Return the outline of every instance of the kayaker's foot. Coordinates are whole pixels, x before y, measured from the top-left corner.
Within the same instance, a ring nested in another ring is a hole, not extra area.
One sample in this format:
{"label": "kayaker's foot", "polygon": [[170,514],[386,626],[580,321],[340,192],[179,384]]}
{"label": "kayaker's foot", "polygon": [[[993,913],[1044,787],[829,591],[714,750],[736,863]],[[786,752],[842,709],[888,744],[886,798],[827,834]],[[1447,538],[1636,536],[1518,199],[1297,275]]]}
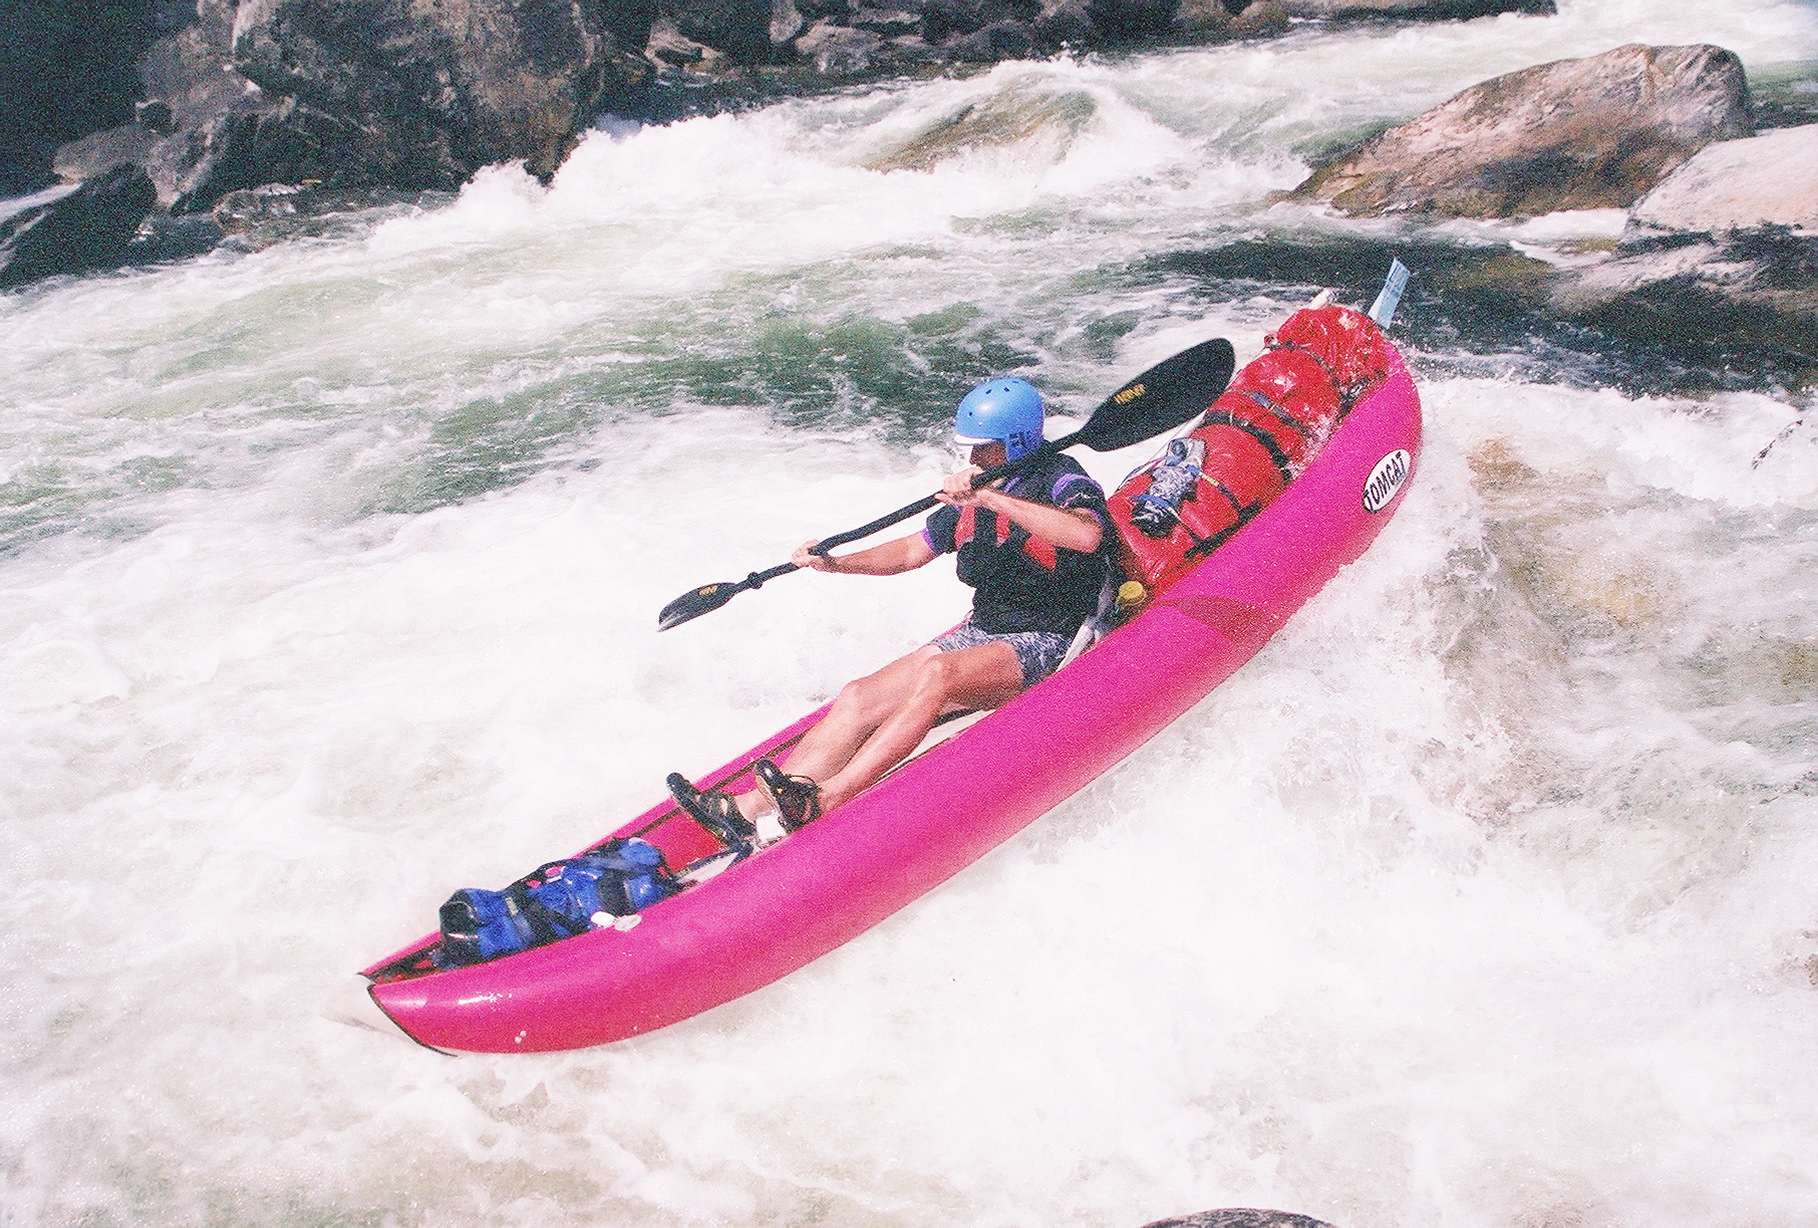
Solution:
{"label": "kayaker's foot", "polygon": [[671,773],[666,780],[667,787],[680,807],[729,848],[750,852],[756,828],[740,811],[734,798],[724,793],[698,790],[681,773]]}
{"label": "kayaker's foot", "polygon": [[819,786],[807,776],[787,776],[768,757],[757,761],[753,769],[758,782],[777,807],[784,830],[793,832],[820,817],[821,811]]}

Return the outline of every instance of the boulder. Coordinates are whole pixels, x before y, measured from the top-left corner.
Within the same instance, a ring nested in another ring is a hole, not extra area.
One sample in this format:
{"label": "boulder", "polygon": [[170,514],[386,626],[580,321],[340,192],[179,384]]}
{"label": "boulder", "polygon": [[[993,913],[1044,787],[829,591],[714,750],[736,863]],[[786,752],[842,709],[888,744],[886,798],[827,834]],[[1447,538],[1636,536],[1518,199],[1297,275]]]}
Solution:
{"label": "boulder", "polygon": [[1557,276],[1547,301],[1555,313],[1640,339],[1681,341],[1709,334],[1731,345],[1818,354],[1818,125],[1807,125],[1706,146],[1635,204],[1616,251],[1604,262]]}
{"label": "boulder", "polygon": [[953,58],[963,63],[993,63],[1005,60],[1028,58],[1035,53],[1035,37],[1031,26],[1025,22],[1007,20],[994,23],[956,41],[950,49]]}
{"label": "boulder", "polygon": [[1625,244],[1687,233],[1716,235],[1777,225],[1801,233],[1818,233],[1818,124],[1810,124],[1706,146],[1643,196],[1631,209],[1624,237]]}
{"label": "boulder", "polygon": [[1554,0],[1279,0],[1288,17],[1299,19],[1349,20],[1375,18],[1434,20],[1464,20],[1507,13],[1520,13],[1534,15],[1554,15],[1557,11]]}
{"label": "boulder", "polygon": [[1550,312],[1629,338],[1682,350],[1705,350],[1733,354],[1753,350],[1818,356],[1818,236],[1774,225],[1689,238],[1672,244],[1620,248],[1608,261],[1556,276],[1546,302]]}
{"label": "boulder", "polygon": [[771,31],[773,12],[772,0],[664,0],[659,15],[670,22],[687,38],[722,52],[740,64],[754,65],[773,59]]}
{"label": "boulder", "polygon": [[1290,27],[1290,15],[1278,0],[1252,0],[1236,13],[1230,32],[1231,38],[1246,39],[1279,35],[1287,32]]}
{"label": "boulder", "polygon": [[1202,1212],[1192,1215],[1152,1222],[1144,1228],[1333,1228],[1328,1223],[1300,1214],[1280,1211],[1244,1208],[1234,1208]]}
{"label": "boulder", "polygon": [[1698,150],[1715,141],[1752,135],[1746,77],[1735,54],[1714,46],[1660,47],[1628,45],[1596,57],[1540,65],[1482,83],[1319,168],[1295,190],[1295,197],[1326,200],[1345,213],[1364,216],[1404,213],[1483,218],[1529,217],[1562,210],[1627,207]]}
{"label": "boulder", "polygon": [[110,170],[55,201],[30,207],[0,221],[0,287],[16,286],[51,276],[118,268],[133,237],[156,203],[156,191],[142,169],[127,163]]}
{"label": "boulder", "polygon": [[[656,15],[654,6],[631,0],[610,7],[562,0],[443,0],[424,6],[405,0],[242,0],[233,26],[232,67],[271,98],[295,100],[287,116],[270,115],[253,146],[286,149],[275,129],[290,126],[301,142],[326,140],[325,156],[350,175],[406,189],[451,188],[490,163],[517,161],[539,177],[550,176],[608,97],[641,83],[649,65],[625,47],[642,49]],[[286,179],[272,173],[259,182]]]}
{"label": "boulder", "polygon": [[1174,22],[1180,6],[1179,0],[1088,0],[1086,11],[1103,42],[1113,45],[1163,37],[1173,32]]}
{"label": "boulder", "polygon": [[1038,46],[1050,52],[1072,47],[1086,47],[1096,43],[1097,33],[1087,12],[1087,0],[1048,0],[1031,25]]}
{"label": "boulder", "polygon": [[881,36],[872,32],[820,20],[796,40],[797,53],[823,75],[834,76],[857,75],[868,71],[884,42]]}

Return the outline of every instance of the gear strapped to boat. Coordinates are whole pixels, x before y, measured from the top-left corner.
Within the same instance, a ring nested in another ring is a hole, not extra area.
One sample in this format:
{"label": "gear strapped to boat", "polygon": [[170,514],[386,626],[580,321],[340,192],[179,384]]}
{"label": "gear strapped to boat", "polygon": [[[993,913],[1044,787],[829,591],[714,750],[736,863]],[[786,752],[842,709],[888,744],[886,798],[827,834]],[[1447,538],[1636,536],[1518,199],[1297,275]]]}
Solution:
{"label": "gear strapped to boat", "polygon": [[1172,442],[1166,455],[1138,469],[1109,497],[1108,508],[1120,531],[1122,572],[1154,591],[1168,587],[1272,502],[1318,453],[1351,406],[1388,377],[1387,348],[1379,328],[1367,315],[1333,304],[1297,311],[1266,339],[1267,351],[1245,367],[1209,408],[1199,428]]}
{"label": "gear strapped to boat", "polygon": [[611,840],[589,855],[547,863],[503,890],[465,889],[457,892],[440,908],[441,942],[438,964],[449,967],[466,966],[505,956],[614,923],[676,893],[680,887],[666,865],[661,851],[641,838]]}

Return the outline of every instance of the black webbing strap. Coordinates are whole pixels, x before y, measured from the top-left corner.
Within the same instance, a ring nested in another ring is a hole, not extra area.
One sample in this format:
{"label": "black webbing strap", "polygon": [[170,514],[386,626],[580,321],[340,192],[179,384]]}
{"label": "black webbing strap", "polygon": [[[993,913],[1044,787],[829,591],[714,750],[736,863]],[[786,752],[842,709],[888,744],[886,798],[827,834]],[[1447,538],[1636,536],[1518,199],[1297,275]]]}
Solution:
{"label": "black webbing strap", "polygon": [[1272,434],[1256,424],[1214,407],[1206,411],[1205,424],[1233,426],[1251,436],[1266,450],[1279,472],[1284,484],[1292,481],[1293,474],[1289,459]]}
{"label": "black webbing strap", "polygon": [[1360,395],[1372,382],[1372,376],[1367,374],[1361,379],[1349,384],[1345,383],[1321,355],[1309,347],[1293,342],[1275,341],[1267,347],[1272,350],[1280,349],[1291,350],[1305,355],[1313,360],[1328,377],[1339,396],[1339,416],[1341,420],[1351,409]]}
{"label": "black webbing strap", "polygon": [[591,927],[585,922],[577,924],[537,901],[522,884],[513,884],[503,892],[509,907],[515,907],[530,927],[538,946],[584,932]]}

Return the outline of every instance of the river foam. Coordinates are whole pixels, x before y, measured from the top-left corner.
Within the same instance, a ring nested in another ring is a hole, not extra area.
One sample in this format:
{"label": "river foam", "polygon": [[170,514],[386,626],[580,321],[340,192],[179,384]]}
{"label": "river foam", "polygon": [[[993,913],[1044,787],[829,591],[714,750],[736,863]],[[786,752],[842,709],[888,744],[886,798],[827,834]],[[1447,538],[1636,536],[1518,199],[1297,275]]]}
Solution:
{"label": "river foam", "polygon": [[[1814,53],[1808,9],[1734,3],[1682,10],[1637,0],[1536,18],[1294,36],[1271,45],[988,71],[652,129],[593,133],[549,188],[496,168],[447,205],[353,220],[344,234],[25,291],[0,300],[0,490],[0,971],[1,975],[0,1220],[9,1225],[595,1224],[1126,1225],[1220,1205],[1284,1206],[1344,1225],[1796,1224],[1818,1211],[1811,1039],[1818,1012],[1815,574],[1818,435],[1793,398],[1767,391],[1625,397],[1578,370],[1546,381],[1414,349],[1429,442],[1398,519],[1242,672],[1149,746],[945,887],[794,977],[698,1019],[622,1045],[563,1055],[447,1058],[341,1021],[348,974],[423,932],[451,889],[499,883],[592,840],[656,799],[668,770],[703,771],[956,618],[966,599],[945,563],[894,581],[794,575],[661,636],[655,611],[693,585],[740,575],[933,489],[952,456],[943,432],[955,391],[997,368],[1033,372],[1060,409],[1078,416],[1129,375],[1207,335],[1230,335],[1246,360],[1306,288],[1184,274],[1168,258],[1240,236],[1330,234],[1340,223],[1271,201],[1317,145],[1410,113],[1483,75],[1630,37],[1738,39],[1745,58]],[[1537,222],[1509,238],[1543,245],[1608,219]],[[1110,483],[1142,450],[1084,460]]]}

